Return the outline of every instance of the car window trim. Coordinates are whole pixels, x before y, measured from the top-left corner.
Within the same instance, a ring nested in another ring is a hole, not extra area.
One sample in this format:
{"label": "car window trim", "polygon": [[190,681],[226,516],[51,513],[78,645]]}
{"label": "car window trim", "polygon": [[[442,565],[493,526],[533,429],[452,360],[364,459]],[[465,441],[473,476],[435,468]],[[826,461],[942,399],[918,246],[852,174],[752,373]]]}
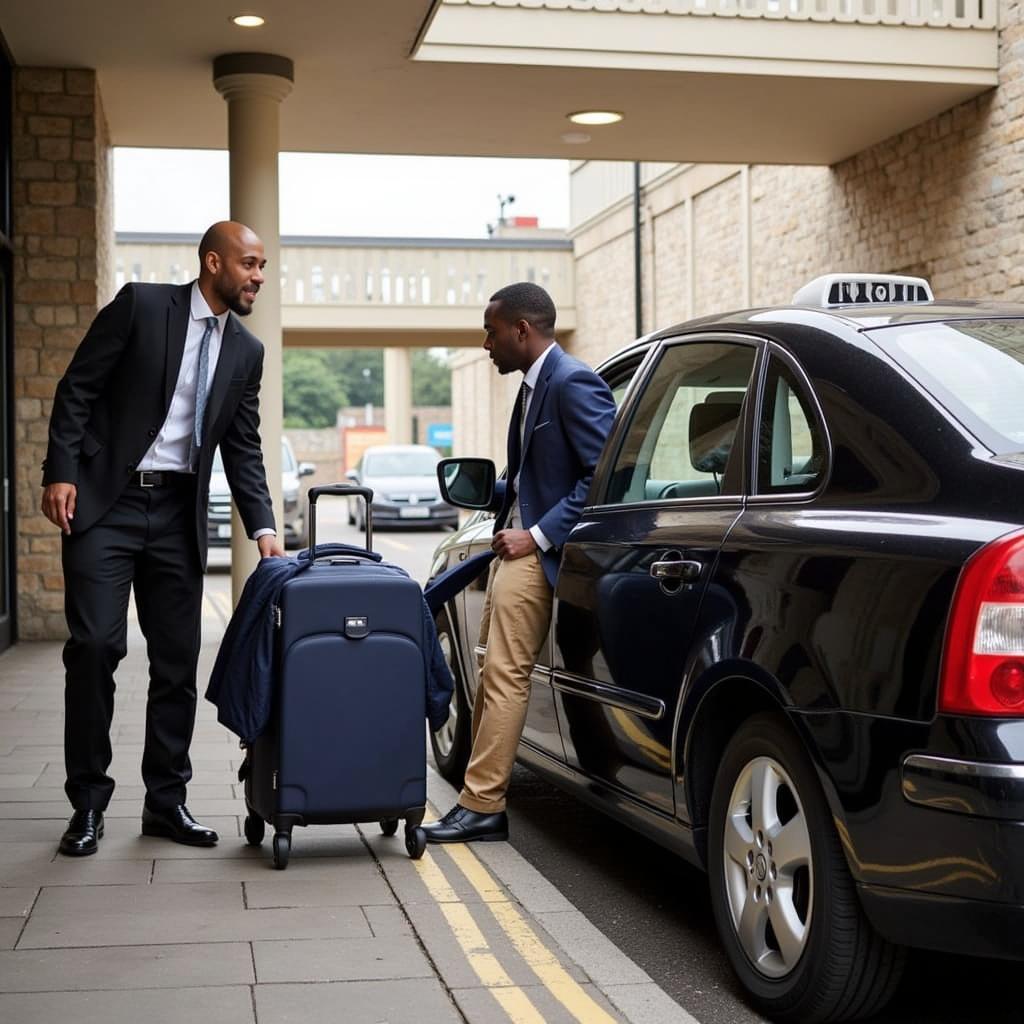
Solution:
{"label": "car window trim", "polygon": [[[747,390],[747,399],[754,387],[755,402],[759,383],[759,366],[764,359],[763,353],[770,340],[760,335],[718,330],[712,332],[674,335],[653,343],[635,375],[616,419],[615,427],[607,443],[588,497],[597,494],[606,495],[611,468],[618,457],[644,388],[639,382],[646,382],[661,361],[664,351],[682,344],[717,343],[741,344],[755,349],[755,357]],[[742,506],[749,487],[752,468],[750,461],[751,401],[745,399],[744,414],[736,435],[741,446],[740,489],[736,494],[709,496],[668,498],[641,502],[599,502],[584,506],[585,514],[628,509],[652,509],[706,506]]]}
{"label": "car window trim", "polygon": [[[758,379],[754,418],[750,432],[750,447],[751,453],[748,501],[751,505],[782,504],[811,501],[826,489],[830,480],[834,461],[831,436],[818,397],[809,377],[794,357],[775,341],[768,341],[765,346]],[[818,485],[811,490],[758,494],[761,439],[759,430],[766,400],[766,390],[769,368],[773,357],[778,358],[792,373],[802,387],[812,406],[812,413],[823,440],[825,461],[825,467]]]}

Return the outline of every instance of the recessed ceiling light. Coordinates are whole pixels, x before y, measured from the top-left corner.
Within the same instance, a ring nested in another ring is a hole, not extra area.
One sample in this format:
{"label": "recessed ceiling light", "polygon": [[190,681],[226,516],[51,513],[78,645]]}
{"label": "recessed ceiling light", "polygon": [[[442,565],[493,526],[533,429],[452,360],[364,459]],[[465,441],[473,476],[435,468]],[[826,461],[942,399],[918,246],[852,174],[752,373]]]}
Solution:
{"label": "recessed ceiling light", "polygon": [[250,14],[244,14],[236,16],[231,19],[234,24],[241,27],[259,27],[265,24],[265,19],[261,16]]}
{"label": "recessed ceiling light", "polygon": [[589,133],[578,131],[570,131],[562,134],[561,137],[562,141],[568,144],[585,144],[592,140]]}
{"label": "recessed ceiling light", "polygon": [[567,114],[568,119],[573,123],[585,125],[606,125],[616,123],[623,120],[623,114],[615,111],[597,110],[588,110]]}

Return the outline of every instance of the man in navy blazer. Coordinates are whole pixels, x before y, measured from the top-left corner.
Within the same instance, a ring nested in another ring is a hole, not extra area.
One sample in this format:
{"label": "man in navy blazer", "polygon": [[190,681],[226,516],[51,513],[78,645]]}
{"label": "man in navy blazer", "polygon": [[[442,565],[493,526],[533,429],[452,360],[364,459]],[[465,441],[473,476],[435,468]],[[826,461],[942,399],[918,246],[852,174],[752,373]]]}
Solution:
{"label": "man in navy blazer", "polygon": [[472,750],[458,804],[439,821],[424,827],[429,841],[438,843],[508,839],[505,797],[529,701],[530,675],[550,626],[553,590],[562,546],[580,517],[595,468],[611,427],[616,408],[609,388],[589,367],[564,352],[554,339],[556,309],[546,290],[532,283],[518,283],[495,292],[485,312],[485,348],[501,375],[520,370],[524,376],[509,426],[507,476],[496,520],[492,547],[495,552],[481,624],[480,645],[486,648],[472,722]]}

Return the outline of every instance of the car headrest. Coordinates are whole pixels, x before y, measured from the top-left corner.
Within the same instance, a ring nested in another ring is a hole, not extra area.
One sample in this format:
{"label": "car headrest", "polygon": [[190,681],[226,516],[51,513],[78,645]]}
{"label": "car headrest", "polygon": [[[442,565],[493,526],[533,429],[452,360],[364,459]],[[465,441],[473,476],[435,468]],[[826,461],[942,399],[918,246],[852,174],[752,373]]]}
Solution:
{"label": "car headrest", "polygon": [[698,472],[724,474],[728,458],[738,425],[742,401],[739,395],[728,401],[724,400],[727,393],[714,393],[713,400],[700,403],[691,408],[689,423],[689,447],[691,464]]}

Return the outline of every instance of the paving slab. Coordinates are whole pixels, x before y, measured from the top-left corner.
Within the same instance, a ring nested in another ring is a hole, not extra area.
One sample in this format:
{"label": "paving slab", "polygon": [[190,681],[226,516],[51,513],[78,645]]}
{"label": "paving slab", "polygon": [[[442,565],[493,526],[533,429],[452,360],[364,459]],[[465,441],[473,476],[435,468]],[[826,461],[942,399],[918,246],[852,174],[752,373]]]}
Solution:
{"label": "paving slab", "polygon": [[344,938],[373,937],[367,919],[359,907],[336,907],[254,910],[244,910],[241,884],[211,883],[164,885],[54,887],[43,890],[16,948],[55,948],[124,945],[151,945],[157,937],[162,943],[225,942],[280,938]]}
{"label": "paving slab", "polygon": [[254,989],[256,1009],[259,1021],[274,1024],[354,1024],[465,1024],[465,1020],[447,993],[437,981],[413,980],[308,984],[259,985]]}
{"label": "paving slab", "polygon": [[220,943],[37,950],[31,949],[0,953],[0,992],[28,992],[171,988],[253,984],[254,976],[251,948],[249,943]]}
{"label": "paving slab", "polygon": [[17,917],[19,918],[0,918],[0,950],[13,949],[25,925],[25,918]]}
{"label": "paving slab", "polygon": [[401,935],[414,935],[413,928],[404,910],[398,906],[367,906],[362,908],[372,932],[375,937],[385,937]]}
{"label": "paving slab", "polygon": [[38,887],[0,887],[0,918],[13,917],[27,917],[39,893]]}
{"label": "paving slab", "polygon": [[384,938],[286,941],[255,941],[252,946],[258,984],[298,982],[367,981],[410,979],[434,979],[434,970],[416,939],[411,936],[396,936]]}
{"label": "paving slab", "polygon": [[[212,881],[266,881],[272,877],[275,882],[320,881],[329,889],[345,884],[354,889],[360,885],[366,886],[368,893],[378,895],[388,891],[376,866],[363,849],[356,855],[351,849],[345,853],[328,856],[315,856],[305,851],[301,857],[293,851],[286,876],[274,870],[269,844],[254,850],[254,855],[241,855],[245,847],[238,846],[239,856],[214,858],[157,858],[153,882]],[[377,898],[364,901],[368,903],[381,902]]]}
{"label": "paving slab", "polygon": [[63,1020],[80,1024],[177,1024],[188,1021],[222,1024],[255,1024],[251,992],[248,986],[179,988],[172,993],[158,989],[148,990],[19,994],[0,994],[0,1019],[15,1024],[54,1024]]}
{"label": "paving slab", "polygon": [[10,864],[0,857],[0,886],[86,886],[145,885],[149,883],[152,873],[152,861],[116,861],[100,858],[98,854],[80,858],[58,856],[51,860]]}
{"label": "paving slab", "polygon": [[[336,881],[327,881],[321,878],[282,878],[275,872],[277,877],[245,882],[246,905],[251,909],[327,906],[394,906],[397,902],[391,890],[372,864],[360,865],[360,872],[341,873]],[[332,864],[332,860],[324,858],[324,863]],[[288,876],[293,870],[289,867]]]}

